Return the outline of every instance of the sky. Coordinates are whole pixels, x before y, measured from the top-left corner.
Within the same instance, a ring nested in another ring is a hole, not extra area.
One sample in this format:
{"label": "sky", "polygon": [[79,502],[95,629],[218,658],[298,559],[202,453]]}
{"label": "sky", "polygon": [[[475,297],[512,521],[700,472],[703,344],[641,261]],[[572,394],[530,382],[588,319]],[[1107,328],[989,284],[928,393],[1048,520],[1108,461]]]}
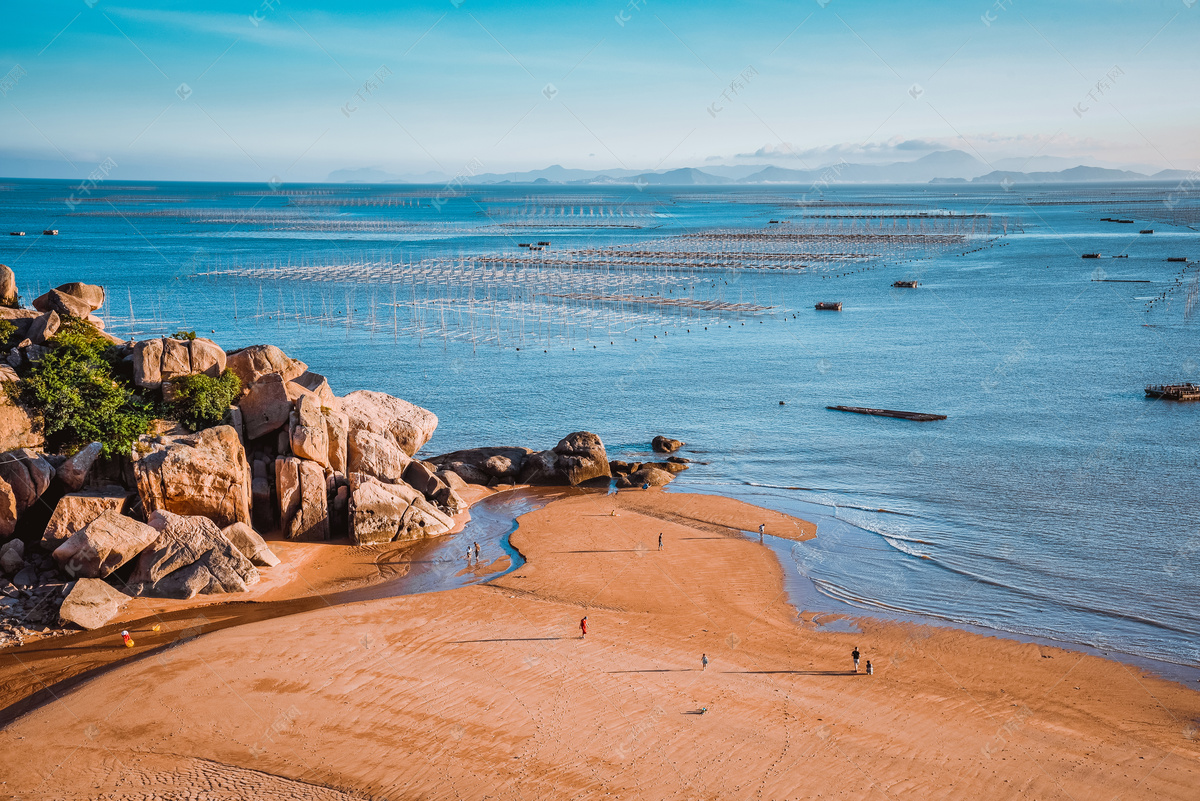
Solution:
{"label": "sky", "polygon": [[964,150],[989,165],[1001,159],[1061,160],[1147,170],[1200,168],[1200,48],[1200,3],[1195,0],[891,0],[812,0],[731,2],[626,0],[534,4],[476,0],[328,3],[251,0],[160,3],[52,0],[5,4],[0,44],[0,176],[77,178],[105,168],[123,179],[324,181],[335,169],[371,169],[406,178],[430,178],[563,166],[584,169],[662,170],[687,166],[769,164],[812,170],[835,162],[902,162],[942,149]]}

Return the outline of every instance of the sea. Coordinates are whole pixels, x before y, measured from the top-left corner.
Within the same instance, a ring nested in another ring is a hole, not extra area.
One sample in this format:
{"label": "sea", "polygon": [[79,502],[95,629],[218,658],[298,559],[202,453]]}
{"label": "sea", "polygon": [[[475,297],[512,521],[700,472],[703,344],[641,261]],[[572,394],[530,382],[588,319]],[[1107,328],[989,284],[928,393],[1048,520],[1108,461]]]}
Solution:
{"label": "sea", "polygon": [[[613,459],[647,460],[654,435],[678,437],[691,464],[670,491],[718,493],[816,520],[816,540],[777,548],[790,574],[808,583],[815,611],[899,617],[1057,642],[1189,668],[1200,666],[1200,404],[1147,399],[1146,385],[1199,380],[1200,196],[1193,184],[794,186],[326,185],[119,182],[0,181],[0,261],[13,268],[26,303],[56,284],[78,280],[105,286],[107,330],[127,338],[194,330],[227,348],[273,342],[329,379],[336,393],[372,388],[432,409],[441,420],[428,454],[490,444],[548,448],[573,430],[598,433]],[[827,237],[763,260],[761,234],[784,230]],[[927,412],[946,419],[924,422],[832,411],[834,404]],[[911,234],[954,231],[955,242],[913,248]],[[841,311],[816,311],[817,302],[841,302]],[[719,259],[695,255],[710,245]]]}

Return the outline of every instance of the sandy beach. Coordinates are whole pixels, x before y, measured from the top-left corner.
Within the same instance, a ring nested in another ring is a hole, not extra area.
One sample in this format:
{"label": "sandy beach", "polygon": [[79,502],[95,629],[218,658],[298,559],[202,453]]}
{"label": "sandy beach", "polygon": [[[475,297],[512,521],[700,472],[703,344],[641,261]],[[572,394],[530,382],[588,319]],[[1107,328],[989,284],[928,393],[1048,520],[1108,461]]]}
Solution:
{"label": "sandy beach", "polygon": [[[768,534],[801,541],[814,535],[812,524],[728,499],[654,491],[569,495],[523,517],[511,541],[528,562],[496,581],[443,592],[339,604],[308,600],[296,588],[322,572],[321,559],[339,546],[321,544],[255,603],[207,606],[203,615],[214,620],[235,607],[258,607],[261,617],[182,639],[176,632],[194,610],[173,608],[165,644],[44,700],[1,730],[0,797],[83,799],[303,798],[332,799],[469,798],[1195,798],[1200,781],[1200,693],[1096,656],[958,631],[860,620],[861,634],[823,631],[787,603],[780,566],[770,551],[746,534],[765,522]],[[125,650],[93,633],[45,641],[62,665],[106,661],[98,652]],[[2,653],[5,691],[12,693],[21,650]],[[875,675],[854,674],[849,653],[858,645]]]}

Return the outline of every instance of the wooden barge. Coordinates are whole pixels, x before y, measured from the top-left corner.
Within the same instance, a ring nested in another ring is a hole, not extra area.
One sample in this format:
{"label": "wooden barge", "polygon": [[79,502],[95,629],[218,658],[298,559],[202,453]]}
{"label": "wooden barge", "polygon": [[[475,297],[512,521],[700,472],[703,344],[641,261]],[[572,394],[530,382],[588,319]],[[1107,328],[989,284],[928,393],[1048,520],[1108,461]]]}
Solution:
{"label": "wooden barge", "polygon": [[815,310],[840,311],[842,310],[842,302],[819,302],[815,304]]}
{"label": "wooden barge", "polygon": [[863,407],[837,405],[826,407],[827,409],[868,415],[889,417],[917,421],[934,421],[947,419],[946,415],[892,410]]}
{"label": "wooden barge", "polygon": [[1147,385],[1145,389],[1146,397],[1151,398],[1178,401],[1200,401],[1200,385],[1189,382],[1180,384],[1168,385]]}

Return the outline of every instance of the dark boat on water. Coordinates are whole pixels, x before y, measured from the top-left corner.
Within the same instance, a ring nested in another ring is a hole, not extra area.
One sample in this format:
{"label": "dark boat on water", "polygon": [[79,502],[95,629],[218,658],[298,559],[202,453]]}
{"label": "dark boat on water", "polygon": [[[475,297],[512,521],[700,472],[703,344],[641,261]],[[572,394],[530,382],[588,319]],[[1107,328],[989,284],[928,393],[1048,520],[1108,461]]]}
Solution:
{"label": "dark boat on water", "polygon": [[842,302],[818,302],[815,306],[815,310],[821,310],[842,311]]}
{"label": "dark boat on water", "polygon": [[893,283],[891,287],[898,288],[915,288],[918,286],[918,282],[914,280],[898,280]]}
{"label": "dark boat on water", "polygon": [[826,406],[827,409],[867,415],[880,416],[917,421],[934,421],[947,419],[946,415],[881,409],[866,407],[859,407],[839,405],[835,406]]}
{"label": "dark boat on water", "polygon": [[1084,253],[1080,258],[1087,259],[1099,259],[1102,255],[1099,253]]}
{"label": "dark boat on water", "polygon": [[1178,401],[1200,401],[1200,385],[1189,382],[1171,385],[1147,385],[1145,389],[1146,397],[1151,398]]}

